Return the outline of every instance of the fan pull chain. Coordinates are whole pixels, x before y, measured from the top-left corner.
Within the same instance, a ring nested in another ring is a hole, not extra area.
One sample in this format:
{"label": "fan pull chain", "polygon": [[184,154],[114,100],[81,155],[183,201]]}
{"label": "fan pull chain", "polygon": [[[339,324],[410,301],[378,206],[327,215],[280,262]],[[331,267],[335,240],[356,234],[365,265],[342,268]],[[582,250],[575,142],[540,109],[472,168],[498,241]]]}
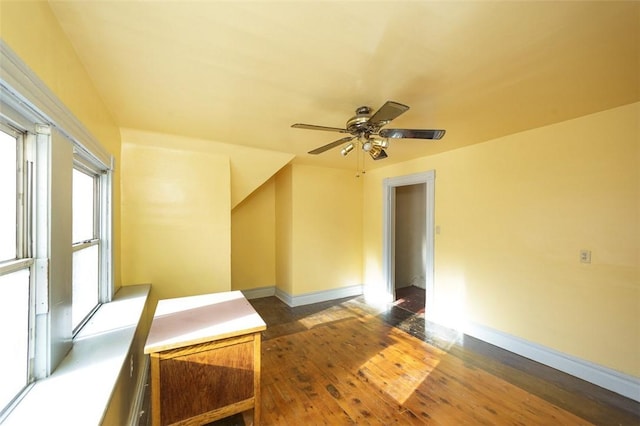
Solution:
{"label": "fan pull chain", "polygon": [[355,177],[358,178],[362,175],[366,173],[364,169],[364,164],[365,158],[364,153],[362,149],[362,145],[360,141],[358,141],[358,146],[356,158],[356,172]]}
{"label": "fan pull chain", "polygon": [[355,176],[357,178],[361,177],[360,176],[359,171],[360,167],[359,165],[360,161],[360,157],[361,153],[360,154],[361,149],[360,148],[360,141],[357,142],[356,157]]}
{"label": "fan pull chain", "polygon": [[365,166],[366,159],[367,155],[366,155],[364,150],[361,150],[361,156],[362,160],[361,169],[361,175],[363,175],[366,173]]}

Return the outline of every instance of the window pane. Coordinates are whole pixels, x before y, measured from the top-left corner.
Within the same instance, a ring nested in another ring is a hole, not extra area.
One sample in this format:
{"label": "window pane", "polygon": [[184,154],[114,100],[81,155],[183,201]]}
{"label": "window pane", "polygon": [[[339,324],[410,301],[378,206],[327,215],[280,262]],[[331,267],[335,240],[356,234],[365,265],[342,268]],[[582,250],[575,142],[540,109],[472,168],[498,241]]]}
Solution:
{"label": "window pane", "polygon": [[73,173],[73,240],[74,243],[90,240],[94,238],[94,184],[95,178],[75,169],[74,168]]}
{"label": "window pane", "polygon": [[72,325],[74,330],[87,315],[98,303],[98,291],[99,245],[94,245],[89,247],[78,250],[73,253],[72,303]]}
{"label": "window pane", "polygon": [[28,352],[29,294],[29,270],[26,269],[0,276],[0,326],[0,340],[2,344],[2,350],[0,350],[0,375],[2,384],[0,386],[0,410],[8,404],[28,383]]}
{"label": "window pane", "polygon": [[17,218],[16,210],[17,202],[17,187],[16,183],[17,169],[17,142],[16,138],[0,130],[0,205],[3,205],[0,209],[0,261],[14,259],[16,258]]}

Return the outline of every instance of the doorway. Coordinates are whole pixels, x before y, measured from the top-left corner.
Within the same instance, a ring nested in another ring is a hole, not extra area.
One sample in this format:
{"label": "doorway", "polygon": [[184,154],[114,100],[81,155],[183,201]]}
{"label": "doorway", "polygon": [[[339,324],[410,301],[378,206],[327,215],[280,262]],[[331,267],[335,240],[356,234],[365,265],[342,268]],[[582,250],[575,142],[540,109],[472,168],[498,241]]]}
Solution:
{"label": "doorway", "polygon": [[434,204],[435,170],[422,173],[385,179],[383,183],[384,224],[383,253],[383,272],[386,283],[386,299],[394,303],[399,298],[408,300],[406,307],[429,316],[434,305],[433,277],[434,271]]}
{"label": "doorway", "polygon": [[395,190],[395,220],[394,227],[395,231],[394,252],[394,305],[417,314],[424,313],[426,296],[426,266],[426,183],[397,186]]}

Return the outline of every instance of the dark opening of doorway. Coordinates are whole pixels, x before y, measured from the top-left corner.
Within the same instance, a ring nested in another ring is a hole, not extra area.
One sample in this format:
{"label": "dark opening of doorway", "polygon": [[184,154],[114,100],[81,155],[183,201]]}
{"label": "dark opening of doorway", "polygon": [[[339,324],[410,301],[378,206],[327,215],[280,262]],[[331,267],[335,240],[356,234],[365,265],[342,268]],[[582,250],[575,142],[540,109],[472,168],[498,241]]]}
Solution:
{"label": "dark opening of doorway", "polygon": [[414,286],[407,286],[407,287],[396,288],[396,299],[393,305],[417,314],[424,314],[425,310],[425,289]]}

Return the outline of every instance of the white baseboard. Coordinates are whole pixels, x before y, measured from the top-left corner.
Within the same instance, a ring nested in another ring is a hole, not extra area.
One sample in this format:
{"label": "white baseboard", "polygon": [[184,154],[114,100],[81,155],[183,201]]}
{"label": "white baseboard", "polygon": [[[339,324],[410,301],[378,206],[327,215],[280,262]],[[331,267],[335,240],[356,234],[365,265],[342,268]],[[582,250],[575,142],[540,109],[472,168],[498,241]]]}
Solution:
{"label": "white baseboard", "polygon": [[479,324],[467,324],[464,333],[499,347],[569,374],[636,401],[640,402],[640,379],[597,364],[568,355],[555,350]]}
{"label": "white baseboard", "polygon": [[345,287],[323,291],[316,292],[293,296],[277,288],[275,290],[275,296],[277,297],[290,307],[294,307],[337,299],[347,297],[358,296],[363,293],[363,285],[355,285],[353,286]]}
{"label": "white baseboard", "polygon": [[241,290],[246,299],[253,299],[274,296],[276,293],[276,286],[268,286],[266,287],[262,287],[253,289],[245,290]]}

